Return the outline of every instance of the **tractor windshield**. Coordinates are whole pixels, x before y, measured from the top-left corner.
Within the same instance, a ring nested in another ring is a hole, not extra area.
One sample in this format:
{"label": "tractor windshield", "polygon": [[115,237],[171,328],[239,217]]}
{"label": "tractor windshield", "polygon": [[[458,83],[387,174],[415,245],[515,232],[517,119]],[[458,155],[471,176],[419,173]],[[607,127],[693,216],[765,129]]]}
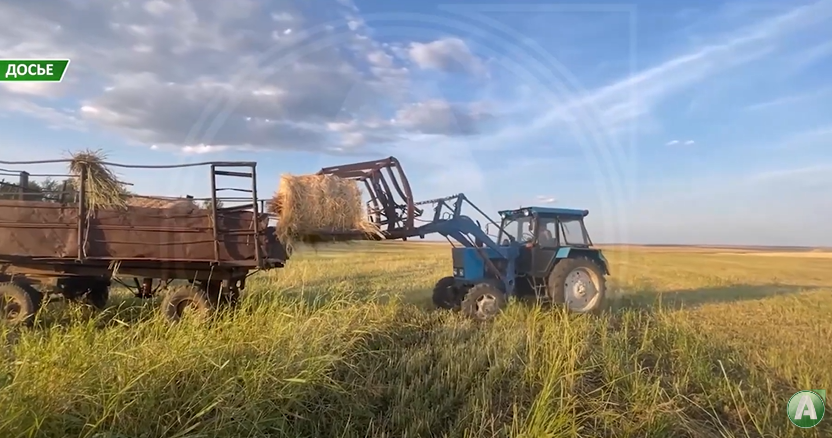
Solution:
{"label": "tractor windshield", "polygon": [[531,226],[533,219],[531,216],[525,216],[514,219],[504,219],[502,225],[498,238],[501,245],[508,245],[511,241],[520,242],[531,241],[533,238],[533,231]]}
{"label": "tractor windshield", "polygon": [[569,246],[587,246],[590,244],[584,231],[583,221],[579,219],[560,219],[560,226],[562,245]]}

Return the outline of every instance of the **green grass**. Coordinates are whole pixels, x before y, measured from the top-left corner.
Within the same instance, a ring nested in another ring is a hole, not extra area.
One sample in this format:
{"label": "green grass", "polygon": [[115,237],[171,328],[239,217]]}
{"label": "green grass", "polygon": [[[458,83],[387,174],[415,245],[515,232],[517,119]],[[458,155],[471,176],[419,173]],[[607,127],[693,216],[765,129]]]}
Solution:
{"label": "green grass", "polygon": [[515,303],[496,321],[478,324],[453,313],[428,310],[433,283],[451,269],[447,246],[412,244],[358,244],[296,255],[287,268],[252,277],[242,309],[204,322],[188,319],[173,327],[160,319],[154,303],[119,297],[106,312],[92,319],[72,307],[49,309],[33,330],[0,329],[6,340],[0,363],[0,437],[206,437],[210,436],[401,437],[811,437],[832,436],[832,412],[817,429],[802,430],[790,425],[784,412],[788,397],[799,389],[832,389],[832,351],[825,340],[832,339],[832,259],[724,255],[660,250],[607,251],[613,270],[608,289],[616,296],[610,313],[594,318]]}

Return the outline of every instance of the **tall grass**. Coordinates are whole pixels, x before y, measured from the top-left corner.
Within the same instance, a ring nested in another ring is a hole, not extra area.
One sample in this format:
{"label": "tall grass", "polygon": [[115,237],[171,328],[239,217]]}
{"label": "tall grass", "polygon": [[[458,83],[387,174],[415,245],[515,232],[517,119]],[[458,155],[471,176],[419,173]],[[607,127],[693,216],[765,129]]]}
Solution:
{"label": "tall grass", "polygon": [[[612,313],[599,317],[584,317],[557,310],[513,304],[499,319],[482,325],[448,312],[427,312],[424,307],[432,282],[449,270],[446,250],[419,246],[361,245],[299,255],[286,270],[255,277],[241,309],[204,321],[190,318],[172,327],[161,319],[153,305],[124,298],[93,319],[68,306],[51,309],[31,331],[1,330],[7,340],[0,364],[0,437],[186,437],[206,436],[459,437],[828,437],[832,420],[813,430],[799,430],[787,422],[784,404],[796,389],[830,386],[829,350],[803,355],[812,348],[761,340],[761,331],[778,336],[778,308],[832,306],[827,290],[813,291],[805,284],[793,293],[724,303],[699,303],[693,308],[655,303],[637,285],[650,283],[649,292],[671,296],[674,290],[693,290],[697,284],[734,284],[748,288],[741,264],[724,265],[725,259],[711,260],[711,266],[730,266],[730,272],[707,270],[686,273],[685,265],[655,254],[633,254],[626,260],[651,262],[651,270],[635,266],[629,276],[611,282],[621,299]],[[830,325],[818,319],[817,334],[827,333]],[[788,271],[773,274],[789,285]],[[772,361],[768,352],[780,352],[780,362]],[[744,330],[737,317],[750,321]],[[667,278],[674,278],[673,288],[666,288]]]}

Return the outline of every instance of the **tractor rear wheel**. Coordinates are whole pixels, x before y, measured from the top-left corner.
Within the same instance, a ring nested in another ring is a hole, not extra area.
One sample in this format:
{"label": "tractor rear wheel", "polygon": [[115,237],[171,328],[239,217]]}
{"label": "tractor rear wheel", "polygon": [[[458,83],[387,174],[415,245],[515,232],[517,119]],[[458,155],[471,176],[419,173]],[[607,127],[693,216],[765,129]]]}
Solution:
{"label": "tractor rear wheel", "polygon": [[439,279],[433,290],[432,300],[435,307],[441,309],[446,309],[459,310],[462,300],[458,290],[455,286],[455,278],[450,276]]}
{"label": "tractor rear wheel", "polygon": [[605,277],[600,267],[594,262],[586,258],[563,259],[557,263],[548,278],[547,287],[550,300],[554,303],[565,304],[568,310],[577,313],[599,313],[603,308],[606,301],[605,297],[606,287]]}
{"label": "tractor rear wheel", "polygon": [[166,295],[161,306],[163,314],[169,321],[174,322],[180,321],[182,317],[191,312],[203,314],[211,313],[216,309],[215,300],[210,299],[209,293],[193,285],[184,285],[175,288]]}
{"label": "tractor rear wheel", "polygon": [[30,326],[34,323],[34,318],[42,303],[42,293],[30,285],[19,283],[11,283],[6,283],[0,284],[0,315],[5,322],[14,325]]}
{"label": "tractor rear wheel", "polygon": [[488,283],[480,283],[470,288],[466,294],[461,304],[462,312],[468,316],[481,321],[489,320],[494,318],[502,311],[506,304],[506,297],[504,293],[492,284]]}

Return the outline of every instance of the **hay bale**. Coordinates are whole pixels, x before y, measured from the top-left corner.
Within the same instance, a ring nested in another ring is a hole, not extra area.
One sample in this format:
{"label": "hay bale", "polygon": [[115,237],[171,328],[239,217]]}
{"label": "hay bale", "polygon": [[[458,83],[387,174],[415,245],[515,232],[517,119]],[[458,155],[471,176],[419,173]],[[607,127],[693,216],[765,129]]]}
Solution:
{"label": "hay bale", "polygon": [[368,221],[363,205],[361,192],[356,181],[345,179],[331,175],[292,175],[286,174],[281,176],[280,185],[269,205],[269,210],[277,216],[276,232],[279,239],[288,245],[295,241],[318,241],[322,236],[349,233],[380,234],[378,227]]}
{"label": "hay bale", "polygon": [[69,166],[70,173],[76,176],[72,181],[75,191],[80,190],[80,178],[82,171],[86,168],[86,177],[84,191],[86,208],[90,214],[99,208],[125,208],[127,205],[123,197],[128,193],[118,178],[104,163],[107,154],[100,150],[86,150],[71,155],[71,160]]}

